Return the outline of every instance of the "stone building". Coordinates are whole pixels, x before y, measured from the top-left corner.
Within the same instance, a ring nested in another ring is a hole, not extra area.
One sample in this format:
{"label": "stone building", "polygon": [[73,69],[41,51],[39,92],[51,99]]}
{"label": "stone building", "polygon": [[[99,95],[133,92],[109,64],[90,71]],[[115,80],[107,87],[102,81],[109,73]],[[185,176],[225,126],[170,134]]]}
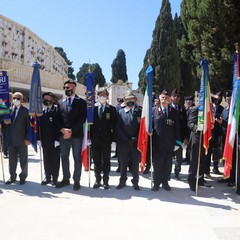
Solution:
{"label": "stone building", "polygon": [[[42,69],[40,71],[42,92],[51,91],[59,97],[62,97],[63,91],[63,84],[67,79],[68,66],[66,62],[54,48],[26,27],[19,24],[1,15],[0,16],[0,70],[13,70],[8,72],[10,89],[11,92],[20,91],[24,94],[26,101],[28,97],[33,69],[31,66],[32,62],[37,61],[42,65]],[[77,93],[84,98],[85,95],[85,86],[77,83]]]}

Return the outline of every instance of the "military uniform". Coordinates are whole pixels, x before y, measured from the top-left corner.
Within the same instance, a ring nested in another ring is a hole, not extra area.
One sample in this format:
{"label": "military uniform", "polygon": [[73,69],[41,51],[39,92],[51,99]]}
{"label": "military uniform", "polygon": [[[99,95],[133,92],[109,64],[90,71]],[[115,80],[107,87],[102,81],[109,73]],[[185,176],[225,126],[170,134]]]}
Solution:
{"label": "military uniform", "polygon": [[168,187],[168,182],[170,178],[172,166],[172,159],[174,147],[176,144],[176,140],[180,140],[179,131],[179,119],[177,110],[170,106],[168,106],[165,111],[160,107],[154,107],[153,110],[153,150],[154,182],[154,186],[152,189],[153,191],[157,191],[161,183],[166,190],[171,190],[169,186]]}
{"label": "military uniform", "polygon": [[131,161],[132,167],[132,175],[133,177],[132,182],[134,186],[138,187],[139,177],[139,171],[140,153],[137,148],[137,140],[139,131],[142,109],[136,104],[132,112],[130,110],[127,106],[118,112],[117,123],[116,127],[118,143],[118,152],[121,166],[120,169],[121,175],[120,179],[120,183],[117,188],[119,189],[125,186],[127,179],[127,171],[128,161]]}
{"label": "military uniform", "polygon": [[50,182],[51,180],[55,185],[57,182],[59,174],[60,160],[60,150],[59,143],[57,147],[56,143],[59,142],[60,132],[56,124],[57,108],[58,107],[53,105],[49,108],[44,108],[43,113],[43,114],[40,119],[40,138],[43,150],[44,169],[45,171],[46,182]]}

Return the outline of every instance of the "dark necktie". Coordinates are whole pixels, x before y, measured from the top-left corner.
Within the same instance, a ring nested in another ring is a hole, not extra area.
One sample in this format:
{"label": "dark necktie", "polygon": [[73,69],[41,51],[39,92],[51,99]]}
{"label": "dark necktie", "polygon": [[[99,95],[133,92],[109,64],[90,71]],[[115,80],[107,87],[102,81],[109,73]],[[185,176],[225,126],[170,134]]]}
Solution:
{"label": "dark necktie", "polygon": [[133,118],[133,113],[131,108],[129,112],[130,116],[130,119],[132,122]]}
{"label": "dark necktie", "polygon": [[15,106],[14,110],[11,115],[11,122],[13,123],[15,119],[16,115],[16,110],[17,108]]}
{"label": "dark necktie", "polygon": [[167,119],[167,115],[166,108],[164,108],[163,111],[164,118]]}
{"label": "dark necktie", "polygon": [[101,119],[103,114],[103,105],[101,105],[99,111],[99,119]]}
{"label": "dark necktie", "polygon": [[68,102],[67,109],[68,107],[68,112],[70,112],[71,108],[71,98],[69,96],[68,101]]}

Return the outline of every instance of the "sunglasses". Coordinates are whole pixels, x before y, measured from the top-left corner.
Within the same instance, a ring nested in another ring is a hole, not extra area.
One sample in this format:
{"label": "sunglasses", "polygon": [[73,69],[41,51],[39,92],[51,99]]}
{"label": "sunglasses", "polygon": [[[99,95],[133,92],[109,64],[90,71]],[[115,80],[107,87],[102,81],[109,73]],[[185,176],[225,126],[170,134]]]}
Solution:
{"label": "sunglasses", "polygon": [[173,97],[180,97],[180,95],[173,95]]}
{"label": "sunglasses", "polygon": [[21,100],[21,98],[19,98],[13,97],[13,100],[18,99],[16,100]]}

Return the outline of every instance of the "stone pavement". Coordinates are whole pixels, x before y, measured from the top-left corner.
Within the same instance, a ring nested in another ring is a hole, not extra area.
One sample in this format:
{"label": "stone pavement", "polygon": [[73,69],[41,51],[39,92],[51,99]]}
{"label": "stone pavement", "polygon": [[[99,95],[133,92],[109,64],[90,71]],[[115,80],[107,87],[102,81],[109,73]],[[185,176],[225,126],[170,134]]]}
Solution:
{"label": "stone pavement", "polygon": [[[169,239],[186,240],[190,239],[197,240],[240,240],[240,196],[235,194],[234,189],[215,181],[220,177],[214,174],[212,179],[208,181],[213,185],[212,189],[199,189],[198,197],[190,190],[186,181],[188,166],[184,164],[182,168],[181,180],[170,180],[172,191],[168,192],[161,188],[158,192],[151,192],[150,174],[140,176],[140,191],[136,191],[132,188],[129,176],[126,188],[119,190],[114,189],[119,181],[119,174],[115,172],[117,165],[116,159],[112,159],[112,164],[109,190],[88,188],[89,174],[82,171],[81,190],[74,192],[71,185],[58,190],[50,185],[41,186],[39,156],[29,146],[29,175],[26,184],[21,186],[18,181],[12,185],[6,185],[2,180],[2,168],[0,174],[0,212],[1,216],[0,235],[0,240],[77,240],[124,240]],[[4,159],[5,176],[6,180],[9,178],[8,169],[8,159]],[[91,170],[91,187],[94,182],[94,174]]]}

